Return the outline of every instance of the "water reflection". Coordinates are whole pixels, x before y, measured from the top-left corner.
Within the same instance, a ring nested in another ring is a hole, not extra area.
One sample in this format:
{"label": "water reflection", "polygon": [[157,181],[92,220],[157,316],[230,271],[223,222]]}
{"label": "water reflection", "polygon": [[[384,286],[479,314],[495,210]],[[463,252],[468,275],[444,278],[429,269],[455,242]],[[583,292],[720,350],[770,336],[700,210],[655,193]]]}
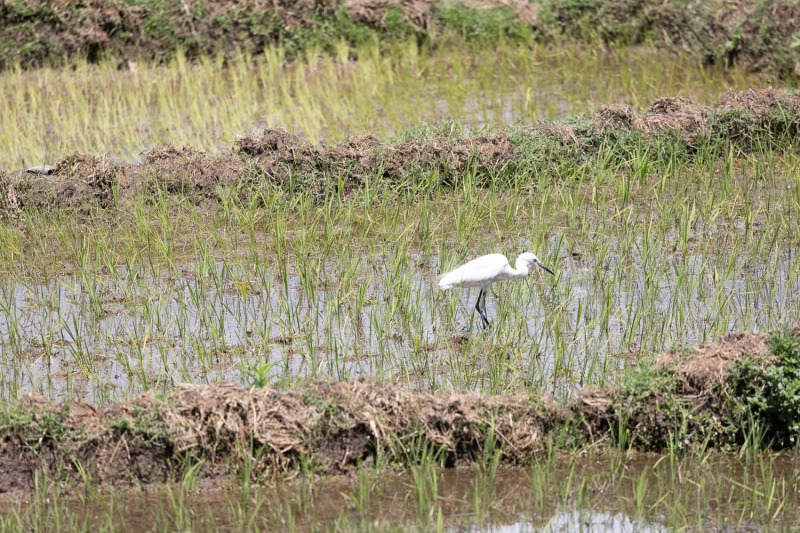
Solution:
{"label": "water reflection", "polygon": [[[625,364],[632,351],[658,352],[676,345],[688,346],[729,330],[748,331],[768,329],[798,317],[798,276],[790,253],[773,262],[739,261],[724,281],[717,278],[715,265],[706,257],[677,257],[655,270],[646,262],[628,266],[624,279],[609,279],[605,273],[617,270],[613,256],[601,264],[589,259],[561,258],[557,283],[533,277],[530,284],[498,285],[488,300],[488,313],[495,323],[488,333],[465,335],[458,330],[469,322],[476,291],[443,293],[436,286],[435,258],[409,257],[408,266],[396,271],[393,257],[363,259],[360,278],[343,289],[341,263],[323,263],[314,276],[291,275],[284,281],[279,270],[261,265],[219,263],[203,270],[195,265],[157,279],[121,268],[114,276],[62,277],[45,284],[24,285],[10,280],[0,286],[0,392],[5,399],[36,390],[55,398],[80,397],[102,402],[184,382],[201,383],[222,380],[242,381],[243,370],[262,363],[270,379],[354,379],[362,377],[404,381],[421,390],[466,389],[495,392],[498,383],[522,386],[550,383],[552,394],[567,394],[600,368],[607,373]],[[753,279],[768,279],[770,283],[754,284]]]}

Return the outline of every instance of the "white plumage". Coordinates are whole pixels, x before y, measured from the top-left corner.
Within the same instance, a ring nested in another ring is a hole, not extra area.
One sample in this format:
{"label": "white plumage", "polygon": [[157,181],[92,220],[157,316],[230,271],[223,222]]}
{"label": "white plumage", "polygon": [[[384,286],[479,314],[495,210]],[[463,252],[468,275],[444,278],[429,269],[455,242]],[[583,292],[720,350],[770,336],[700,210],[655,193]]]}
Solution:
{"label": "white plumage", "polygon": [[[507,258],[502,254],[490,254],[482,256],[468,262],[441,276],[439,283],[441,289],[476,287],[481,288],[475,307],[482,319],[484,326],[488,326],[489,321],[485,314],[485,300],[487,290],[490,285],[498,281],[520,279],[528,275],[531,268],[535,265],[540,267],[551,274],[554,274],[550,269],[543,265],[536,255],[528,252],[519,255],[514,268],[511,267]],[[481,308],[481,298],[483,299],[484,304]]]}

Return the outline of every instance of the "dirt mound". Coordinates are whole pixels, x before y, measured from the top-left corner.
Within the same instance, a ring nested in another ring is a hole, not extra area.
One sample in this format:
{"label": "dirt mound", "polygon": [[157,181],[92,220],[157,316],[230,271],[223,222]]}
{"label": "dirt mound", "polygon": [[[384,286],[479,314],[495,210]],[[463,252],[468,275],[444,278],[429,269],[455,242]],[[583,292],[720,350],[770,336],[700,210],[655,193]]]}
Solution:
{"label": "dirt mound", "polygon": [[453,139],[445,137],[435,137],[425,140],[404,142],[394,145],[385,145],[372,136],[357,137],[329,147],[318,147],[305,144],[296,136],[279,129],[269,129],[254,137],[241,137],[235,145],[239,152],[258,158],[264,168],[269,169],[279,163],[290,163],[307,171],[334,166],[343,168],[350,167],[365,171],[376,168],[377,164],[383,164],[385,175],[402,175],[405,168],[412,166],[441,165],[459,171],[463,170],[467,162],[476,156],[490,167],[509,155],[512,147],[507,133],[496,133],[473,138]]}
{"label": "dirt mound", "polygon": [[236,149],[240,152],[250,156],[258,156],[264,154],[275,154],[278,159],[287,160],[296,158],[295,152],[302,149],[306,146],[300,139],[300,138],[281,129],[267,129],[255,136],[245,136],[238,139],[235,144]]}
{"label": "dirt mound", "polygon": [[[730,333],[718,342],[706,342],[688,351],[669,351],[658,357],[652,366],[632,373],[616,387],[602,390],[588,388],[583,390],[577,403],[573,406],[590,441],[606,436],[619,445],[654,451],[683,448],[694,442],[703,442],[707,445],[729,447],[738,445],[743,437],[750,397],[738,397],[735,365],[746,360],[755,362],[761,368],[775,363],[775,355],[770,351],[770,334],[758,334]],[[800,325],[795,325],[791,334],[800,338]],[[772,425],[781,425],[787,422],[769,420]]]}
{"label": "dirt mound", "polygon": [[417,30],[424,30],[429,26],[436,12],[438,0],[344,0],[343,5],[346,12],[353,21],[375,25],[381,24],[388,10],[397,8]]}
{"label": "dirt mound", "polygon": [[708,123],[709,135],[713,141],[720,139],[726,139],[740,150],[748,151],[763,145],[768,138],[788,137],[793,138],[800,134],[800,95],[791,92],[768,88],[759,90],[737,91],[728,91],[719,101],[709,116]]}
{"label": "dirt mound", "polygon": [[613,104],[603,106],[591,117],[590,124],[601,134],[616,130],[644,130],[644,125],[639,116],[635,113],[631,107],[626,105]]}
{"label": "dirt mound", "polygon": [[143,188],[151,192],[160,191],[168,193],[179,193],[195,197],[206,198],[215,196],[218,186],[236,184],[245,172],[245,163],[238,158],[227,156],[210,156],[202,151],[187,147],[179,149],[171,146],[146,152],[144,165],[130,167],[130,179],[125,192],[129,197]]}
{"label": "dirt mound", "polygon": [[663,98],[655,101],[642,116],[626,105],[610,105],[602,106],[589,118],[589,122],[599,134],[624,130],[638,131],[646,135],[673,132],[681,133],[687,141],[692,142],[701,134],[706,133],[710,127],[721,126],[720,122],[730,118],[729,112],[739,115],[747,129],[753,132],[766,131],[773,125],[777,114],[785,114],[793,122],[800,114],[800,95],[782,90],[768,88],[743,91],[730,90],[711,108],[704,107],[685,97]]}
{"label": "dirt mound", "polygon": [[655,134],[672,131],[679,131],[684,138],[690,143],[695,141],[698,135],[705,133],[707,129],[709,110],[685,97],[676,97],[674,98],[662,98],[652,104],[643,118],[644,130],[647,134]]}
{"label": "dirt mound", "polygon": [[545,175],[556,179],[565,162],[583,166],[604,149],[624,165],[630,153],[662,141],[680,144],[676,147],[688,164],[701,145],[727,155],[729,146],[735,146],[739,154],[755,149],[785,149],[800,132],[800,95],[773,89],[729,92],[714,106],[704,107],[686,98],[657,99],[644,113],[635,113],[630,107],[618,105],[602,106],[596,113],[554,124],[540,124],[490,133],[443,133],[435,129],[424,131],[411,140],[384,143],[371,136],[353,138],[333,145],[312,145],[283,130],[272,129],[238,139],[232,151],[214,156],[192,148],[163,147],[146,153],[142,165],[117,163],[105,157],[81,154],[67,157],[49,174],[18,172],[0,179],[0,191],[9,207],[0,206],[0,217],[17,217],[21,209],[42,208],[102,209],[122,205],[139,193],[146,192],[150,199],[155,193],[180,194],[197,201],[218,199],[220,187],[231,186],[245,202],[266,187],[276,187],[290,193],[305,192],[324,199],[332,194],[349,194],[371,180],[436,187],[457,185],[468,172],[477,185],[518,180],[520,175]]}
{"label": "dirt mound", "polygon": [[740,400],[726,384],[733,362],[748,358],[762,362],[769,358],[766,335],[734,334],[717,343],[705,343],[688,353],[667,352],[648,370],[634,370],[618,387],[603,390],[585,388],[578,399],[562,408],[546,398],[537,399],[526,396],[483,396],[457,393],[441,395],[419,393],[397,386],[369,381],[308,383],[301,389],[246,388],[231,384],[183,386],[160,398],[148,395],[103,407],[86,403],[54,404],[34,394],[0,410],[0,488],[0,492],[32,489],[36,473],[46,468],[51,479],[70,479],[79,483],[84,472],[95,482],[115,485],[169,481],[197,461],[204,461],[201,477],[229,476],[247,460],[259,471],[285,472],[298,469],[305,460],[317,465],[321,472],[346,472],[384,452],[397,464],[408,464],[423,450],[438,449],[448,465],[483,459],[486,449],[499,449],[503,462],[526,463],[549,444],[570,448],[607,441],[646,450],[661,450],[703,442],[703,446],[734,445],[742,423],[730,406]]}
{"label": "dirt mound", "polygon": [[89,203],[105,209],[114,205],[114,187],[123,171],[123,166],[111,161],[106,157],[84,154],[78,154],[67,158],[57,164],[52,174],[41,179],[40,183],[46,182],[52,186],[51,194],[40,198],[52,206],[65,207],[76,207]]}
{"label": "dirt mound", "polygon": [[0,470],[8,474],[0,478],[0,492],[32,488],[34,472],[46,466],[55,477],[79,480],[76,460],[97,482],[116,483],[167,481],[170,473],[179,472],[190,458],[204,459],[209,465],[203,472],[206,476],[228,475],[246,458],[255,459],[259,468],[280,471],[299,467],[300,458],[311,460],[327,472],[342,472],[373,458],[378,449],[403,461],[414,460],[408,455],[431,445],[443,452],[450,465],[479,458],[486,446],[502,445],[504,461],[521,462],[539,449],[559,409],[548,401],[532,402],[525,396],[483,397],[472,394],[435,395],[415,393],[399,387],[364,381],[352,383],[313,383],[301,390],[278,391],[269,388],[249,389],[229,384],[184,386],[162,400],[148,395],[104,408],[84,403],[56,406],[35,395],[25,398],[18,407],[23,414],[14,417],[15,426],[0,427]]}
{"label": "dirt mound", "polygon": [[0,172],[0,220],[5,219],[13,219],[18,217],[21,213],[21,206],[17,196],[13,181],[9,176],[4,173]]}
{"label": "dirt mound", "polygon": [[570,127],[569,125],[556,123],[552,124],[543,123],[532,126],[528,128],[533,136],[541,136],[554,139],[562,146],[577,146],[579,143],[579,138],[574,128]]}
{"label": "dirt mound", "polygon": [[439,396],[415,393],[399,387],[387,387],[377,383],[363,381],[352,383],[317,383],[308,391],[289,391],[282,393],[269,389],[246,389],[231,385],[185,387],[177,391],[169,415],[169,426],[175,430],[177,450],[183,452],[191,450],[214,456],[232,442],[245,442],[251,438],[268,448],[267,453],[273,454],[272,464],[286,467],[301,454],[315,454],[328,471],[343,470],[367,459],[377,449],[399,453],[396,445],[413,435],[443,450],[455,463],[482,451],[485,437],[484,424],[494,417],[496,435],[510,445],[506,459],[518,461],[541,446],[548,419],[537,414],[526,397],[484,397],[461,394]]}
{"label": "dirt mound", "polygon": [[716,105],[717,109],[736,109],[756,115],[762,116],[774,111],[782,109],[796,111],[800,109],[800,94],[772,88],[754,89],[744,91],[737,91],[733,90],[726,92]]}
{"label": "dirt mound", "polygon": [[761,362],[770,357],[769,344],[769,334],[752,335],[739,333],[732,333],[727,335],[719,342],[706,342],[692,349],[688,357],[685,353],[673,351],[667,352],[658,358],[655,367],[672,369],[685,383],[687,393],[701,393],[705,391],[717,389],[724,385],[733,364],[745,357]]}
{"label": "dirt mound", "polygon": [[266,176],[275,183],[285,183],[291,174],[296,179],[310,178],[303,182],[303,189],[324,194],[326,184],[317,178],[322,175],[337,178],[345,177],[345,191],[351,190],[371,177],[399,181],[407,179],[409,175],[424,169],[440,169],[445,177],[443,182],[450,185],[455,182],[451,176],[464,172],[470,163],[484,172],[492,172],[500,165],[514,156],[509,135],[503,132],[459,139],[437,136],[424,140],[403,142],[396,144],[384,144],[372,136],[356,137],[331,146],[314,146],[303,143],[297,137],[282,130],[267,130],[254,137],[241,137],[236,144],[236,149],[241,153],[253,157]]}
{"label": "dirt mound", "polygon": [[[502,132],[472,138],[454,139],[443,137],[422,141],[413,141],[385,147],[381,152],[365,162],[363,167],[368,168],[380,163],[384,164],[384,175],[393,176],[404,176],[408,169],[427,168],[445,169],[447,173],[462,174],[470,163],[478,166],[485,172],[493,172],[504,162],[514,156],[509,135]],[[446,180],[451,185],[456,180]]]}

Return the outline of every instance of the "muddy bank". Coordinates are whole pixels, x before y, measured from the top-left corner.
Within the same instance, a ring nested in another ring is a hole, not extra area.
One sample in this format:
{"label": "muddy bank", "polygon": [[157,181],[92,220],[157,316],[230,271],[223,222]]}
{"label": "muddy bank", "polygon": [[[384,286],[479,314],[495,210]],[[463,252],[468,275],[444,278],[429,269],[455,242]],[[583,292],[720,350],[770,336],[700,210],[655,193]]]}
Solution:
{"label": "muddy bank", "polygon": [[248,389],[230,384],[183,386],[161,400],[148,395],[104,408],[84,403],[57,405],[35,396],[25,397],[5,418],[0,434],[0,492],[32,488],[33,472],[44,467],[57,477],[78,480],[78,463],[100,482],[114,484],[164,482],[199,460],[205,460],[202,475],[212,477],[230,475],[246,461],[256,461],[259,470],[268,469],[278,473],[298,468],[303,460],[321,472],[344,472],[373,459],[377,452],[390,453],[405,463],[427,445],[446,449],[449,464],[467,460],[484,446],[487,424],[493,423],[499,438],[509,445],[506,459],[521,461],[541,446],[543,436],[555,421],[556,406],[543,401],[530,401],[525,397],[483,397],[458,394],[443,396],[415,393],[399,387],[365,381],[352,383],[311,383],[301,389],[280,391],[269,388]]}
{"label": "muddy bank", "polygon": [[[115,485],[169,481],[202,460],[201,478],[231,476],[246,462],[278,474],[310,465],[320,473],[346,472],[385,453],[396,464],[410,464],[424,449],[440,449],[447,465],[486,459],[487,450],[498,450],[504,463],[526,464],[549,444],[568,451],[600,443],[623,448],[658,451],[699,446],[735,448],[748,439],[749,428],[757,423],[764,438],[760,444],[777,448],[791,445],[791,440],[779,441],[775,435],[799,436],[800,407],[784,403],[780,411],[760,410],[754,401],[774,402],[778,389],[790,389],[800,371],[800,327],[777,336],[731,334],[718,343],[705,343],[687,353],[666,353],[648,368],[629,369],[617,388],[584,390],[576,400],[562,407],[546,398],[465,394],[436,395],[413,392],[397,386],[366,381],[335,383],[315,382],[293,390],[249,389],[230,384],[184,386],[161,398],[147,395],[105,407],[84,403],[55,404],[31,395],[12,405],[2,405],[0,423],[0,492],[32,489],[35,471],[47,470],[50,478],[78,481],[87,474],[94,482]],[[785,372],[777,381],[771,375],[778,367]]]}
{"label": "muddy bank", "polygon": [[577,39],[603,45],[623,45],[647,43],[694,55],[704,62],[726,66],[738,64],[750,69],[770,72],[781,77],[797,77],[800,73],[800,49],[795,44],[795,33],[800,24],[800,5],[793,1],[741,0],[722,2],[697,2],[690,0],[583,1],[473,0],[380,0],[274,1],[270,2],[193,0],[186,2],[105,0],[101,2],[49,2],[33,0],[24,2],[4,2],[0,7],[0,68],[68,63],[78,58],[96,61],[104,57],[117,58],[122,66],[136,59],[163,60],[172,57],[179,48],[189,57],[220,53],[231,55],[240,50],[256,54],[273,44],[280,44],[291,58],[310,48],[331,50],[341,40],[353,46],[375,39],[388,44],[413,38],[422,46],[434,46],[452,36],[480,44],[493,45],[501,39],[506,41],[555,43],[565,39]]}
{"label": "muddy bank", "polygon": [[232,151],[215,156],[190,148],[165,147],[148,152],[142,164],[117,163],[104,156],[79,154],[64,158],[47,174],[21,171],[0,175],[0,217],[15,218],[25,209],[73,208],[85,211],[123,206],[142,192],[150,199],[155,194],[181,194],[197,202],[219,199],[221,186],[230,189],[245,202],[266,189],[279,189],[289,193],[306,192],[320,198],[357,191],[366,183],[395,187],[401,184],[418,188],[447,188],[457,186],[468,174],[476,186],[533,186],[531,175],[544,182],[561,179],[561,173],[593,161],[614,162],[622,172],[633,165],[635,154],[647,154],[649,167],[657,171],[661,162],[690,164],[700,155],[705,162],[726,156],[732,146],[735,154],[769,150],[794,149],[796,136],[800,133],[800,95],[773,89],[728,92],[714,106],[704,107],[684,98],[666,98],[655,101],[643,114],[621,105],[603,106],[594,113],[555,124],[543,124],[481,134],[443,132],[431,127],[406,141],[383,142],[371,137],[354,138],[331,146],[308,144],[282,130],[267,130],[257,136],[240,138]]}

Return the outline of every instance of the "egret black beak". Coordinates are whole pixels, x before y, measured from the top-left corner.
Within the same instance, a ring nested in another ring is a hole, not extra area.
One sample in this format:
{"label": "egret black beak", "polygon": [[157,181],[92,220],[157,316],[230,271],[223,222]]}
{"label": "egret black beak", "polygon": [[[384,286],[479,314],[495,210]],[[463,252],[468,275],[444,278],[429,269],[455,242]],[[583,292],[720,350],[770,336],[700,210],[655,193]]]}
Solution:
{"label": "egret black beak", "polygon": [[552,275],[555,275],[554,272],[540,262],[535,263],[541,268]]}

